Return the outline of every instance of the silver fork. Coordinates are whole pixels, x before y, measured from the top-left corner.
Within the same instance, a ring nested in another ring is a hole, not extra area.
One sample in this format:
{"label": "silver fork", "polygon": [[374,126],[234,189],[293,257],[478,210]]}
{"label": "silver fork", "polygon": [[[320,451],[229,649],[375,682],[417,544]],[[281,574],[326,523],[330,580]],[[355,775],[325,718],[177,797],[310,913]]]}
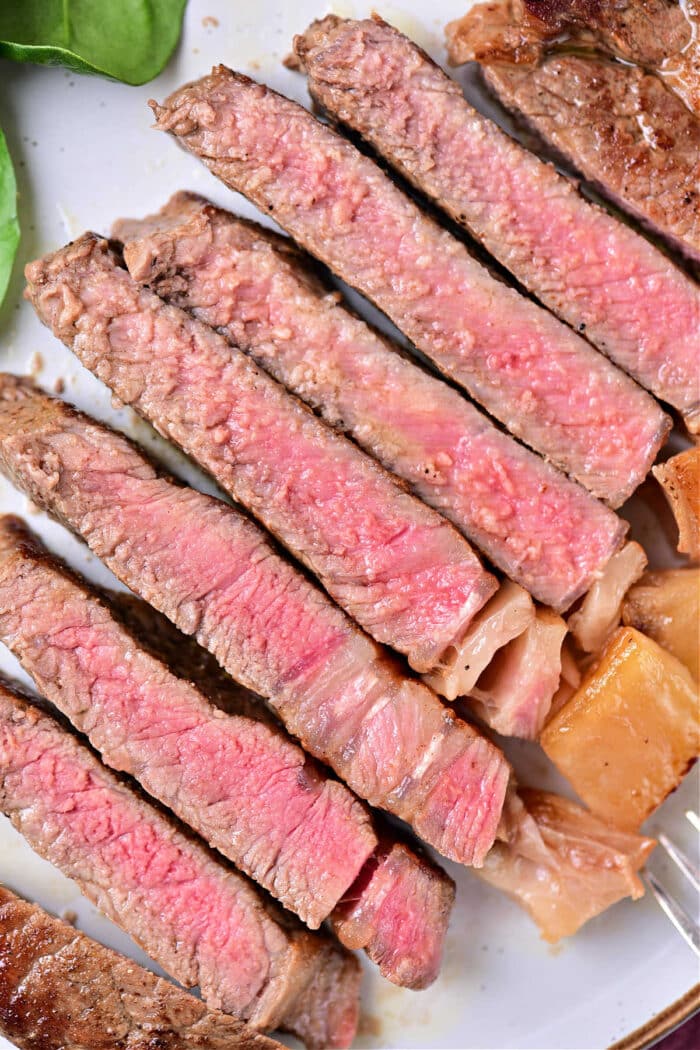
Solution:
{"label": "silver fork", "polygon": [[[644,878],[659,904],[676,929],[699,957],[700,955],[700,925],[697,914],[693,916],[689,914],[685,907],[672,895],[665,888],[650,870],[644,872]],[[700,871],[694,862],[661,831],[657,836],[659,844],[694,889],[700,900]],[[700,816],[692,811],[686,811],[686,817],[696,831],[700,832]]]}

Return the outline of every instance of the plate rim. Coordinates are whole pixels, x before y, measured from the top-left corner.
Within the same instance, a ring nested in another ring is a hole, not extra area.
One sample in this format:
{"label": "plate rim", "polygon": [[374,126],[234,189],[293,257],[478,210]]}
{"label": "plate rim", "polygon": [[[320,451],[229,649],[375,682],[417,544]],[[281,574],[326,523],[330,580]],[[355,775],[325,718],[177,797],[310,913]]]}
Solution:
{"label": "plate rim", "polygon": [[609,1050],[643,1050],[652,1046],[659,1040],[690,1019],[700,1010],[700,981],[688,990],[685,994],[618,1041],[610,1045]]}

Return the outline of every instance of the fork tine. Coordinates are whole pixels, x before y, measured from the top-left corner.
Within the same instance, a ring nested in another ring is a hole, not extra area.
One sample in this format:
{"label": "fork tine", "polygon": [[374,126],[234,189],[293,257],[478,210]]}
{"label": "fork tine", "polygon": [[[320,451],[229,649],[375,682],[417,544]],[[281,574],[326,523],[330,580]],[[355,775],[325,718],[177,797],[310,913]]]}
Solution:
{"label": "fork tine", "polygon": [[645,872],[645,878],[657,901],[677,930],[683,937],[696,954],[700,957],[700,933],[697,922],[691,918],[685,910],[662,886],[651,872]]}
{"label": "fork tine", "polygon": [[689,810],[684,814],[696,831],[700,832],[700,817],[695,811]]}
{"label": "fork tine", "polygon": [[700,872],[697,867],[683,851],[677,846],[662,831],[657,836],[659,841],[670,857],[692,885],[697,892],[700,893]]}

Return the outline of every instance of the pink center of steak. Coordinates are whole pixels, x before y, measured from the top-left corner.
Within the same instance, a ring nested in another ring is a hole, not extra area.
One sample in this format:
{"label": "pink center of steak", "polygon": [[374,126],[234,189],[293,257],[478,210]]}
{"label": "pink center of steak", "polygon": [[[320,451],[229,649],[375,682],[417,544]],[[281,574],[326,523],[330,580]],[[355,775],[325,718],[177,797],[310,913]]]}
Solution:
{"label": "pink center of steak", "polygon": [[239,502],[253,513],[316,573],[333,597],[374,637],[406,654],[417,671],[430,671],[450,645],[460,640],[474,615],[496,588],[496,580],[486,572],[465,540],[443,518],[397,486],[391,476],[340,435],[329,429],[226,339],[137,285],[102,241],[88,239],[57,253],[43,264],[48,283],[34,302],[41,317],[123,401],[131,404],[198,461]]}
{"label": "pink center of steak", "polygon": [[382,972],[390,975],[401,984],[414,988],[425,988],[438,976],[443,952],[447,921],[453,902],[455,889],[452,881],[426,859],[419,859],[401,844],[388,844],[380,848],[375,859],[367,865],[358,883],[353,886],[333,916],[333,927],[349,947],[364,947],[372,959],[381,966]]}
{"label": "pink center of steak", "polygon": [[362,796],[408,820],[423,837],[447,856],[468,863],[480,863],[495,834],[510,769],[499,750],[450,713],[423,684],[403,677],[386,655],[302,576],[275,554],[257,528],[220,502],[156,476],[147,461],[122,438],[76,414],[22,382],[6,375],[0,384],[0,454],[5,469],[42,503],[78,531],[120,578],[214,654],[234,677],[271,701],[290,731]]}
{"label": "pink center of steak", "polygon": [[161,962],[186,985],[200,985],[208,1002],[243,1016],[251,1016],[273,975],[275,955],[284,956],[287,941],[281,930],[267,917],[245,883],[211,863],[198,849],[188,849],[184,839],[144,806],[137,805],[128,791],[106,777],[88,752],[84,758],[70,737],[63,738],[60,730],[28,728],[5,710],[0,728],[0,759],[3,771],[3,796],[14,822],[31,842],[44,844],[44,855],[69,875],[91,887],[91,895],[114,917],[134,907],[134,932],[146,947],[159,944]]}
{"label": "pink center of steak", "polygon": [[410,363],[359,319],[337,304],[283,240],[187,194],[177,194],[156,217],[118,223],[114,232],[125,241],[124,255],[133,275],[178,305],[192,310],[206,323],[226,331],[231,341],[249,351],[264,368],[324,415],[330,424],[346,428],[356,441],[410,483],[414,490],[477,542],[499,568],[526,587],[539,600],[563,610],[586,590],[620,543],[624,523],[576,485],[501,432],[457,393]]}
{"label": "pink center of steak", "polygon": [[274,216],[299,242],[317,253],[340,275],[377,303],[415,344],[521,438],[614,505],[619,503],[644,479],[670,423],[648,395],[548,313],[498,281],[469,256],[461,244],[426,217],[369,160],[294,103],[220,66],[211,76],[182,89],[157,110],[160,127],[174,132],[227,182]]}
{"label": "pink center of steak", "polygon": [[217,713],[193,688],[144,651],[92,594],[52,561],[18,522],[0,521],[0,636],[18,656],[44,695],[53,701],[91,741],[112,767],[131,773],[149,791],[306,921],[318,928],[355,878],[377,843],[366,812],[343,786],[324,777],[283,734],[251,719]]}
{"label": "pink center of steak", "polygon": [[[650,390],[679,409],[694,407],[698,400],[697,377],[700,348],[700,295],[690,279],[645,239],[601,209],[586,203],[568,181],[519,145],[467,103],[460,87],[404,36],[382,21],[344,21],[331,16],[313,24],[296,42],[315,99],[368,140],[418,186],[441,204],[453,218],[464,223],[525,286]],[[587,123],[580,94],[562,85],[570,123]],[[540,107],[545,94],[551,106],[556,90],[555,76],[537,96]],[[635,177],[633,162],[622,175],[626,182]],[[619,151],[624,133],[612,137]],[[519,76],[498,70],[495,77]],[[612,116],[601,107],[601,121]]]}

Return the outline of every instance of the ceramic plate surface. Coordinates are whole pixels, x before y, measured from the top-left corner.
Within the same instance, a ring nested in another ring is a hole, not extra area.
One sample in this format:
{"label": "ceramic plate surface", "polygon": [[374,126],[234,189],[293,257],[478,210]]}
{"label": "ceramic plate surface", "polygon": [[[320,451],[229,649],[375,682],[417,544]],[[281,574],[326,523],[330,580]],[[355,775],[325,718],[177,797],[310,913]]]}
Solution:
{"label": "ceramic plate surface", "polygon": [[[0,125],[6,134],[18,174],[23,235],[19,263],[0,317],[0,368],[33,373],[48,390],[61,378],[67,399],[128,432],[164,457],[173,470],[203,488],[207,482],[127,410],[112,407],[108,392],[39,323],[22,297],[21,264],[56,247],[89,228],[105,234],[118,216],[141,216],[160,207],[174,191],[187,187],[247,215],[260,217],[164,135],[151,130],[150,96],[160,99],[182,82],[204,74],[217,61],[242,70],[308,105],[304,79],[282,67],[294,33],[331,9],[320,0],[298,0],[293,4],[263,0],[189,0],[182,43],[165,73],[156,81],[138,89],[57,69],[0,63]],[[635,904],[624,902],[590,923],[576,938],[554,949],[544,944],[526,915],[496,891],[483,886],[464,869],[446,865],[459,886],[442,976],[429,991],[415,993],[395,988],[368,967],[363,988],[363,1018],[358,1048],[504,1048],[568,1050],[605,1047],[646,1022],[685,994],[698,979],[696,960],[648,897]],[[147,965],[154,966],[135,945],[80,896],[74,885],[30,851],[4,818],[0,818],[0,881],[55,912],[76,911],[80,928]],[[468,2],[404,0],[399,4],[338,3],[331,8],[342,15],[364,16],[374,7],[442,62],[442,25],[463,12]],[[94,580],[115,584],[110,575],[73,536],[32,508],[4,479],[0,479],[0,510],[23,514],[53,549]],[[659,564],[671,564],[673,555],[655,488],[649,483],[628,508],[635,532]],[[690,777],[649,823],[649,830],[662,826],[689,849],[691,835],[682,814],[697,798],[697,781]],[[509,750],[523,781],[545,786],[557,783],[540,751],[517,744]],[[0,669],[19,678],[25,677],[4,649],[0,652]],[[662,861],[652,863],[663,874]]]}

